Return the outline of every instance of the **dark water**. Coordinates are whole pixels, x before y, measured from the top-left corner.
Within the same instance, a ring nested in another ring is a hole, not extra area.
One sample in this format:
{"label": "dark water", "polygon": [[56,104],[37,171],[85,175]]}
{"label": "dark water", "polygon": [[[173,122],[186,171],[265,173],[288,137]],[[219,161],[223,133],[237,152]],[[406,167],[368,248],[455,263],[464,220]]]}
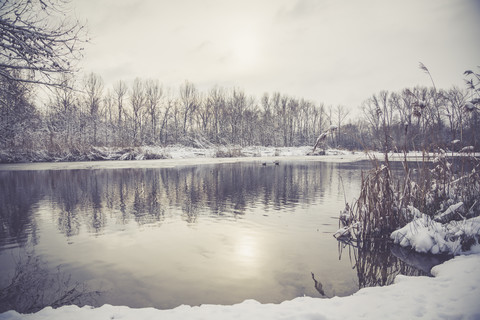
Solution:
{"label": "dark water", "polygon": [[0,171],[0,310],[34,311],[48,305],[58,306],[68,304],[101,306],[106,303],[134,307],[172,308],[182,304],[232,304],[248,299],[276,303],[300,296],[325,297],[350,295],[361,287],[390,284],[396,274],[423,275],[437,262],[382,243],[365,248],[355,248],[337,243],[332,235],[338,228],[337,214],[344,206],[344,198],[351,199],[358,194],[361,169],[369,169],[369,163],[331,163],[311,162],[282,162],[278,165],[261,166],[258,162],[193,166],[153,169],[132,168],[123,169],[27,171]]}

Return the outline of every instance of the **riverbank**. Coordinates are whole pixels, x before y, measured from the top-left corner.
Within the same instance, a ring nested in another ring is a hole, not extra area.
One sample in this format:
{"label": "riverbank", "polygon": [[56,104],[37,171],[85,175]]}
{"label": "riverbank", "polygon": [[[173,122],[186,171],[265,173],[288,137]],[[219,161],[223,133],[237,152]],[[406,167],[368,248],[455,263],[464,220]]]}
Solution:
{"label": "riverbank", "polygon": [[191,147],[180,145],[165,146],[167,147],[155,146],[127,147],[123,148],[103,147],[90,147],[79,150],[62,151],[53,153],[45,150],[28,151],[14,150],[0,150],[0,163],[25,163],[48,162],[110,161],[139,160],[176,159],[195,158],[227,158],[260,157],[281,156],[306,155],[312,151],[312,148],[308,146],[302,147],[280,147],[282,148],[252,146],[248,147],[232,146],[223,146]]}
{"label": "riverbank", "polygon": [[220,305],[182,306],[169,310],[160,310],[152,308],[135,309],[124,306],[105,305],[99,308],[70,306],[66,306],[55,309],[48,307],[34,314],[20,314],[11,310],[0,315],[1,320],[74,319],[82,320],[111,319],[169,319],[173,320],[182,319],[309,319],[431,319],[480,319],[480,307],[477,300],[480,295],[480,274],[477,269],[480,264],[480,251],[478,246],[471,255],[458,256],[432,269],[433,277],[417,277],[397,276],[392,286],[364,288],[349,297],[324,299],[304,297],[295,299],[278,304],[261,304],[253,300],[247,300],[239,304],[228,306]]}
{"label": "riverbank", "polygon": [[[7,163],[0,163],[0,170],[52,170],[85,169],[109,169],[134,168],[163,168],[189,165],[229,163],[252,161],[271,166],[275,160],[288,161],[314,161],[337,162],[353,162],[375,158],[383,161],[384,155],[379,152],[349,151],[338,149],[329,149],[323,154],[311,155],[311,146],[297,147],[267,147],[223,148],[207,148],[203,149],[178,146],[169,147],[147,147],[137,148],[135,152],[129,151],[131,156],[118,158],[118,150],[103,150],[104,158],[100,159],[93,159],[88,161],[55,159],[51,160],[45,159],[32,162],[27,161]],[[407,157],[410,161],[420,160],[426,155],[421,152],[408,152]],[[405,156],[401,153],[390,153],[388,158],[392,161],[403,161]],[[465,154],[449,153],[448,156],[460,156]],[[429,158],[434,159],[434,154],[428,154]]]}
{"label": "riverbank", "polygon": [[270,156],[248,157],[217,158],[201,157],[196,156],[179,158],[148,160],[131,160],[89,161],[67,162],[46,162],[24,163],[16,163],[0,164],[0,170],[16,171],[35,170],[75,170],[98,169],[156,168],[169,168],[181,166],[206,165],[213,164],[247,162],[256,162],[260,165],[274,165],[276,160],[280,164],[287,161],[313,161],[336,162],[351,162],[365,160],[369,159],[365,155],[356,153],[357,154],[334,154],[321,156],[293,155]]}

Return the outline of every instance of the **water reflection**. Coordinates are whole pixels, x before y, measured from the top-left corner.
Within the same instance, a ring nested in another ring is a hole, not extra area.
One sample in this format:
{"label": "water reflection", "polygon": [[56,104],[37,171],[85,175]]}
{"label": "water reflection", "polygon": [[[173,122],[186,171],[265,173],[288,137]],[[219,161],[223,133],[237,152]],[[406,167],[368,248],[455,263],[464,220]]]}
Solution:
{"label": "water reflection", "polygon": [[62,270],[62,266],[58,266],[52,270],[45,261],[35,255],[30,251],[27,255],[18,259],[15,264],[15,268],[13,274],[10,278],[10,282],[4,286],[0,286],[0,313],[10,310],[15,310],[21,313],[29,313],[36,312],[47,306],[55,308],[65,305],[75,304],[81,306],[88,304],[95,304],[96,298],[102,292],[95,290],[90,290],[86,284],[72,281],[71,275],[66,273]]}
{"label": "water reflection", "polygon": [[314,274],[315,273],[311,272],[311,275],[314,282],[314,287],[322,297],[326,296],[325,292],[324,292],[322,283],[316,279]]}
{"label": "water reflection", "polygon": [[309,168],[303,165],[285,164],[281,166],[265,167],[239,164],[218,166],[186,167],[175,169],[152,169],[40,171],[0,172],[0,199],[1,206],[0,219],[2,224],[0,241],[15,241],[20,245],[25,242],[31,228],[35,229],[35,221],[31,217],[31,208],[41,199],[48,201],[56,215],[58,229],[68,237],[78,235],[83,224],[90,233],[101,234],[105,231],[108,218],[113,218],[116,224],[126,224],[133,220],[141,225],[162,222],[170,210],[175,207],[181,208],[183,220],[189,223],[197,223],[199,215],[211,215],[221,217],[239,217],[244,214],[246,209],[261,203],[265,211],[292,208],[301,203],[308,204],[317,197],[320,190],[328,186],[328,179],[332,180],[332,175],[324,175],[333,164],[317,163]]}
{"label": "water reflection", "polygon": [[404,248],[398,245],[393,245],[390,250],[393,255],[410,266],[430,275],[433,267],[442,263],[452,258],[451,256],[447,255],[435,255],[429,254],[419,253],[407,248]]}
{"label": "water reflection", "polygon": [[[172,308],[182,304],[197,305],[206,303],[231,304],[248,299],[277,303],[300,296],[328,297],[349,295],[364,286],[388,284],[394,271],[404,268],[401,259],[377,246],[341,248],[351,251],[355,270],[346,259],[338,260],[337,244],[332,235],[336,230],[338,213],[344,206],[344,191],[348,198],[358,193],[361,165],[314,162],[281,162],[280,165],[263,166],[257,163],[224,164],[151,169],[138,168],[106,170],[0,171],[0,269],[7,270],[0,275],[0,287],[8,288],[18,267],[11,256],[32,246],[32,261],[26,253],[22,259],[32,266],[25,274],[56,275],[56,266],[61,265],[63,274],[74,283],[103,283],[105,290],[89,303],[96,305],[108,304],[142,307]],[[73,301],[81,305],[84,300]],[[35,261],[42,261],[35,268]]]}
{"label": "water reflection", "polygon": [[0,183],[0,251],[13,245],[17,244],[23,246],[31,239],[35,244],[36,240],[36,233],[35,222],[32,218],[33,207],[39,200],[41,193],[39,186],[43,181],[39,181],[38,176],[20,175],[14,172],[5,172],[1,174]]}
{"label": "water reflection", "polygon": [[442,257],[416,253],[411,250],[403,248],[393,244],[387,239],[378,239],[359,243],[351,241],[339,241],[338,244],[340,259],[345,258],[350,259],[353,267],[357,272],[359,288],[389,285],[393,283],[396,276],[400,274],[408,276],[431,276],[430,270],[434,266],[446,261],[449,257]]}

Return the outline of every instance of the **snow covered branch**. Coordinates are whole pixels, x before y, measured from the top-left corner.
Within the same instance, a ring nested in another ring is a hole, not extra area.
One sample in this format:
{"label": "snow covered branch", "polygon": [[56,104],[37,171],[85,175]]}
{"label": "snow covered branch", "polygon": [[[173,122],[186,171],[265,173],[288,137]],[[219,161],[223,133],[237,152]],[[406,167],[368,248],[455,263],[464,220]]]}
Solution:
{"label": "snow covered branch", "polygon": [[65,84],[58,75],[75,73],[76,69],[73,63],[81,58],[82,44],[88,40],[83,40],[84,32],[84,26],[78,21],[70,21],[67,17],[67,1],[61,0],[9,0],[0,5],[0,76],[12,81],[27,82],[63,88]]}

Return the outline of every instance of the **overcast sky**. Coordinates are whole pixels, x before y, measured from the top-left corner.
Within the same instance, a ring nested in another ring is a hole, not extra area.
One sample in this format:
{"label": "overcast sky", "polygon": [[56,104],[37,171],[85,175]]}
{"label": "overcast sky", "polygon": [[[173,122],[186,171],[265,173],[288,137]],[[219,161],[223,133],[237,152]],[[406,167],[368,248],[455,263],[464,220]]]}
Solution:
{"label": "overcast sky", "polygon": [[463,71],[480,66],[480,0],[381,0],[377,1],[269,0],[72,0],[76,16],[87,23],[92,43],[87,45],[82,63],[84,72],[94,72],[102,76],[107,87],[119,80],[130,82],[136,77],[157,79],[165,86],[175,89],[187,79],[204,92],[216,85],[228,88],[237,87],[258,98],[265,92],[277,92],[329,105],[341,104],[354,109],[365,99],[381,90],[394,91],[417,85],[430,85],[430,79],[417,67],[422,61],[429,69],[438,87],[447,88],[453,85],[463,86]]}

